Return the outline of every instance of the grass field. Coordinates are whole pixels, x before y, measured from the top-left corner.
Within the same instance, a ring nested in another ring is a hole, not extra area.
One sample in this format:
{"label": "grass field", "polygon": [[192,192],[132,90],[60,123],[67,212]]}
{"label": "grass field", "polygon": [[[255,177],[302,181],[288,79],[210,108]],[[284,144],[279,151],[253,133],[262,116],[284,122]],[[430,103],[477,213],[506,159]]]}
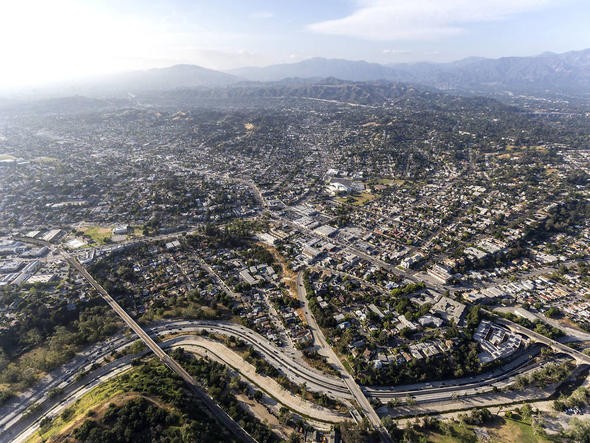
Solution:
{"label": "grass field", "polygon": [[555,174],[560,171],[559,170],[555,168],[547,168],[549,167],[545,168],[545,172],[547,175],[551,175]]}
{"label": "grass field", "polygon": [[531,425],[517,421],[506,419],[506,423],[498,431],[499,441],[504,442],[510,442],[514,441],[526,443],[549,443],[551,440],[534,434]]}
{"label": "grass field", "polygon": [[92,409],[96,409],[111,403],[117,403],[116,398],[121,401],[126,394],[120,383],[118,377],[102,384],[93,389],[79,399],[72,405],[67,408],[60,414],[53,419],[49,425],[43,427],[27,441],[32,442],[41,442],[46,441],[52,437],[58,436],[62,434],[67,430],[84,421],[87,417],[87,412]]}
{"label": "grass field", "polygon": [[[492,426],[469,426],[457,423],[452,426],[452,435],[436,433],[430,433],[428,436],[428,441],[434,443],[462,443],[468,441],[490,441],[496,443],[549,443],[552,441],[542,436],[535,435],[532,428],[529,424],[505,418],[503,422]],[[476,430],[483,436],[488,437],[478,438]]]}
{"label": "grass field", "polygon": [[405,180],[399,179],[390,179],[383,178],[376,180],[376,184],[378,184],[388,186],[396,185],[399,186],[403,185],[405,182]]}
{"label": "grass field", "polygon": [[164,319],[175,318],[198,319],[225,319],[230,317],[231,313],[220,305],[218,305],[220,309],[216,309],[196,303],[183,300],[180,304],[183,306],[168,306],[155,312],[149,310],[144,314],[142,318],[147,321],[158,321]]}
{"label": "grass field", "polygon": [[548,151],[547,147],[542,145],[525,146],[521,146],[507,145],[506,148],[507,151],[520,151],[533,150],[538,152],[547,153]]}
{"label": "grass field", "polygon": [[130,235],[133,237],[142,237],[143,235],[143,228],[140,226],[132,226],[131,229],[132,231]]}
{"label": "grass field", "polygon": [[110,227],[92,226],[80,227],[79,230],[89,237],[92,241],[98,245],[103,245],[107,240],[112,238],[112,228]]}
{"label": "grass field", "polygon": [[362,192],[360,195],[355,197],[355,202],[352,204],[359,205],[363,205],[375,199],[377,196],[371,193],[367,192]]}
{"label": "grass field", "polygon": [[32,161],[39,163],[53,164],[57,164],[60,163],[58,159],[53,157],[43,156],[33,159],[35,160]]}
{"label": "grass field", "polygon": [[338,201],[342,203],[346,203],[351,204],[357,206],[361,206],[377,198],[377,195],[373,194],[369,192],[363,192],[359,194],[343,197],[338,197]]}

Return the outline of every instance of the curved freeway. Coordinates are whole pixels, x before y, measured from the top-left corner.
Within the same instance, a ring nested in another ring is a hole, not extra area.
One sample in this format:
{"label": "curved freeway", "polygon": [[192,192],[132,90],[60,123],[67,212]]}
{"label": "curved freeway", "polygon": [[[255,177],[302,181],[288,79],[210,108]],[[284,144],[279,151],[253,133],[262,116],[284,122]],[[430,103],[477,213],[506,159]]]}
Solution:
{"label": "curved freeway", "polygon": [[[36,386],[20,397],[8,402],[0,408],[0,441],[12,441],[15,434],[26,410],[33,404],[45,405],[34,414],[41,416],[55,406],[55,402],[59,403],[58,395],[54,400],[48,396],[50,391],[61,389],[66,393],[77,387],[83,387],[92,383],[96,379],[107,376],[129,365],[134,356],[125,356],[93,371],[90,368],[95,364],[99,364],[110,354],[124,349],[135,341],[136,337],[118,336],[91,347],[81,353],[73,360],[46,377]],[[293,382],[299,384],[306,383],[309,390],[324,393],[336,398],[351,399],[352,395],[342,379],[322,373],[291,357],[259,334],[241,325],[205,320],[184,320],[163,322],[146,329],[151,336],[159,336],[177,332],[184,336],[203,331],[239,338],[259,352],[269,363],[278,368]],[[414,396],[418,403],[449,399],[456,395],[467,396],[475,396],[493,390],[493,384],[502,387],[510,384],[515,377],[539,367],[529,360],[538,352],[538,348],[532,348],[528,353],[494,373],[484,374],[480,376],[442,382],[425,383],[408,386],[386,387],[364,387],[363,389],[368,396],[380,399],[384,402],[394,398],[402,398],[409,395]],[[76,375],[88,371],[89,375],[76,382]]]}
{"label": "curved freeway", "polygon": [[328,375],[310,367],[298,360],[285,353],[261,335],[248,328],[234,324],[202,320],[204,321],[180,321],[149,329],[156,333],[168,333],[178,331],[186,332],[207,331],[235,337],[241,339],[262,355],[271,364],[284,372],[286,376],[294,382],[299,384],[306,383],[309,389],[327,393],[333,392],[339,398],[352,398],[345,384],[341,379]]}
{"label": "curved freeway", "polygon": [[[299,384],[305,383],[310,391],[322,392],[337,398],[352,399],[350,392],[342,379],[318,371],[285,353],[259,334],[245,327],[234,324],[202,320],[192,321],[175,321],[153,327],[149,330],[159,334],[174,332],[191,333],[205,330],[209,332],[232,336],[241,339],[262,355],[274,366],[279,369],[292,381]],[[541,365],[531,360],[540,353],[540,347],[534,346],[511,362],[490,372],[475,376],[439,382],[421,383],[413,385],[362,387],[363,391],[370,397],[378,398],[384,401],[395,398],[402,398],[408,395],[417,396],[417,402],[423,401],[419,397],[426,397],[431,394],[445,392],[449,399],[453,392],[461,391],[462,396],[475,395],[491,391],[494,385],[501,388],[511,384],[516,376],[538,369]]]}
{"label": "curved freeway", "polygon": [[[12,401],[0,408],[0,441],[11,441],[58,405],[62,397],[71,395],[85,388],[90,389],[103,380],[129,366],[131,362],[138,355],[127,355],[94,370],[76,382],[76,375],[89,370],[94,363],[99,363],[112,353],[123,350],[135,341],[134,337],[118,336],[96,345],[83,352],[75,359],[50,375],[36,386],[34,392]],[[294,359],[253,331],[240,325],[200,320],[193,321],[171,321],[155,325],[148,329],[150,335],[157,336],[172,333],[184,334],[162,343],[165,348],[199,331],[206,331],[240,338],[259,352],[272,364],[283,371],[289,379],[298,384],[306,383],[309,390],[323,392],[333,397],[347,399],[352,398],[348,388],[341,379],[317,371]],[[536,364],[531,364],[528,358],[523,358],[522,364],[516,364],[510,369],[492,376],[488,373],[483,376],[460,379],[449,382],[427,383],[409,386],[364,388],[366,394],[386,402],[390,399],[414,396],[417,403],[424,403],[451,399],[459,394],[463,397],[474,396],[493,390],[493,385],[501,383],[498,387],[509,385],[516,376],[537,368]],[[41,405],[39,409],[28,417],[24,417],[24,412],[33,404]],[[53,389],[64,389],[62,394],[52,398],[47,394]]]}
{"label": "curved freeway", "polygon": [[200,385],[195,380],[181,365],[166,353],[108,293],[90,274],[82,264],[63,250],[60,246],[58,250],[68,263],[81,274],[84,278],[101,296],[107,303],[121,318],[127,325],[164,364],[181,378],[188,386],[201,402],[207,414],[241,441],[253,443],[256,441],[238,423],[234,421]]}

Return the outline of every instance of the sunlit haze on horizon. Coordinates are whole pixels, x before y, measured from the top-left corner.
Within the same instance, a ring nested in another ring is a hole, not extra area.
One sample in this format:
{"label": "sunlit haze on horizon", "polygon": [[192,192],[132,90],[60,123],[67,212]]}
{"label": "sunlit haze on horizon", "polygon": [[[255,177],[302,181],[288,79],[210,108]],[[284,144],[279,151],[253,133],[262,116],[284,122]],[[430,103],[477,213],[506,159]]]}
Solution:
{"label": "sunlit haze on horizon", "polygon": [[533,55],[546,51],[562,52],[590,47],[590,4],[585,0],[437,0],[416,0],[302,1],[281,2],[262,0],[244,2],[223,0],[213,2],[180,0],[130,1],[21,0],[15,1],[1,0],[0,5],[0,51],[2,58],[0,90],[95,76],[124,71],[188,63],[221,70],[242,67],[294,62],[313,57],[343,58],[383,63],[427,61],[450,61],[469,56],[496,57],[518,55]]}

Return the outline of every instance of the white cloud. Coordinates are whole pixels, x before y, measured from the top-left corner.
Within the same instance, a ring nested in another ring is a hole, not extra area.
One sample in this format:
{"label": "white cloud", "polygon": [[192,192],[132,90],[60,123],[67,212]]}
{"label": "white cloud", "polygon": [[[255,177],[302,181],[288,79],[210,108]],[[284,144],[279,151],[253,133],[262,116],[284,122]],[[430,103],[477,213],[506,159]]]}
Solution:
{"label": "white cloud", "polygon": [[357,10],[345,17],[311,24],[307,28],[317,33],[349,36],[372,40],[427,40],[441,38],[464,33],[464,26],[469,24],[502,20],[514,15],[534,11],[557,1],[555,0],[359,0]]}
{"label": "white cloud", "polygon": [[409,54],[412,52],[410,51],[401,49],[387,48],[385,49],[383,49],[382,52],[383,54],[392,55],[404,55]]}
{"label": "white cloud", "polygon": [[269,11],[258,11],[250,14],[249,15],[250,18],[257,19],[269,19],[274,17],[274,13],[273,13]]}

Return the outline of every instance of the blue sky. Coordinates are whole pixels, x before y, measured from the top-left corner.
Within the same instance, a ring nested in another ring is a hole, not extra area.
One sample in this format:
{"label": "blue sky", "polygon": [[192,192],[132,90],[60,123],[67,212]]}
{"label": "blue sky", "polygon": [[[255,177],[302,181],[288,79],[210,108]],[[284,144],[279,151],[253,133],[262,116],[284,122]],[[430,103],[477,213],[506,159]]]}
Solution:
{"label": "blue sky", "polygon": [[316,56],[388,63],[426,61],[449,61],[471,56],[495,57],[517,55],[532,55],[547,51],[562,52],[590,47],[590,0],[248,0],[0,0],[0,52],[3,60],[0,72],[0,85],[29,84],[182,63],[192,63],[216,69],[228,69],[243,66],[293,62]]}

